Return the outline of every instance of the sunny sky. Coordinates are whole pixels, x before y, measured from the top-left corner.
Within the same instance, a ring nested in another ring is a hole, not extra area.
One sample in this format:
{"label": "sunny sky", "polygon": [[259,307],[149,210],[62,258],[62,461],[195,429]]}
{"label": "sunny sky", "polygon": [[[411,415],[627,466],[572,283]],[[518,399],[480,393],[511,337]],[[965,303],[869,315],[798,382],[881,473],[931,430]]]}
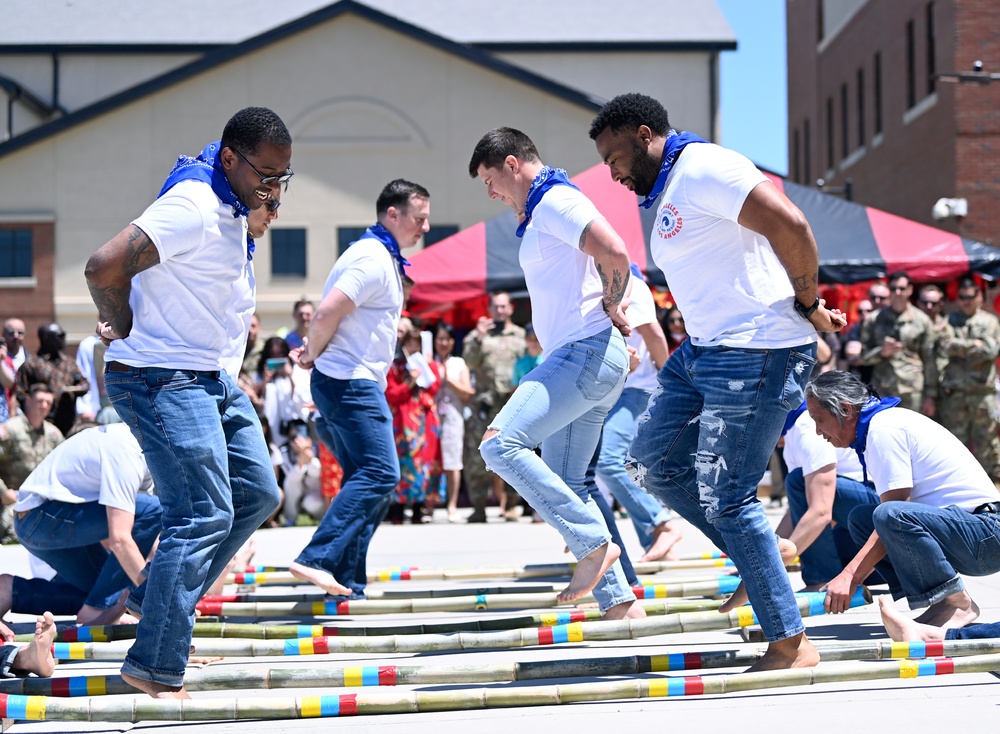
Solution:
{"label": "sunny sky", "polygon": [[721,53],[721,144],[741,152],[758,165],[781,174],[787,174],[787,104],[785,18],[785,0],[716,0],[737,37],[738,51]]}

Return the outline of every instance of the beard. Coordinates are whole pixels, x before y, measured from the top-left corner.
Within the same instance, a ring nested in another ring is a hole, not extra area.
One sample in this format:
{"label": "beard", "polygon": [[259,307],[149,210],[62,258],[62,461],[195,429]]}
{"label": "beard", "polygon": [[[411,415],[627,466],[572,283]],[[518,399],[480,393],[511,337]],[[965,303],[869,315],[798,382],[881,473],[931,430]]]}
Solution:
{"label": "beard", "polygon": [[629,174],[633,184],[633,192],[639,196],[645,197],[649,195],[653,188],[661,168],[661,161],[650,155],[648,151],[633,141],[632,169]]}

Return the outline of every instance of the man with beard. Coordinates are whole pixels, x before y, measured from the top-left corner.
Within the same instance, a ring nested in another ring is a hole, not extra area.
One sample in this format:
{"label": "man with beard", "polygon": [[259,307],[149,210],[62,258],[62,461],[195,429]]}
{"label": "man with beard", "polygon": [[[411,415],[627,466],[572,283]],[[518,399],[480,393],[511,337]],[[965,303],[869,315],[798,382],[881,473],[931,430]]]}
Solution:
{"label": "man with beard", "polygon": [[827,310],[817,296],[818,256],[812,233],[802,213],[745,157],[669,127],[667,112],[654,98],[626,93],[606,104],[592,123],[590,134],[613,179],[645,198],[642,207],[658,206],[650,244],[655,263],[669,278],[672,293],[685,316],[688,336],[657,376],[662,390],[649,406],[649,419],[640,426],[631,450],[644,487],[701,530],[735,561],[770,646],[752,670],[813,666],[820,660],[815,647],[808,641],[775,537],[755,494],[789,410],[803,402],[803,389],[815,363],[817,331],[837,331],[847,323],[841,312]]}

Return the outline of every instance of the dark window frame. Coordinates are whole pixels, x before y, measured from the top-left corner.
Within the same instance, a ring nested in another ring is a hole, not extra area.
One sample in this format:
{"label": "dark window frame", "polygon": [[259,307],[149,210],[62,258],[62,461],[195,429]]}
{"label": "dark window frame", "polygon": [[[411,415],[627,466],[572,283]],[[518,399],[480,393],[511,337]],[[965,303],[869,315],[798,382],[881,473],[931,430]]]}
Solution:
{"label": "dark window frame", "polygon": [[271,227],[270,232],[271,254],[271,271],[272,277],[295,278],[308,278],[308,241],[306,228],[293,228]]}

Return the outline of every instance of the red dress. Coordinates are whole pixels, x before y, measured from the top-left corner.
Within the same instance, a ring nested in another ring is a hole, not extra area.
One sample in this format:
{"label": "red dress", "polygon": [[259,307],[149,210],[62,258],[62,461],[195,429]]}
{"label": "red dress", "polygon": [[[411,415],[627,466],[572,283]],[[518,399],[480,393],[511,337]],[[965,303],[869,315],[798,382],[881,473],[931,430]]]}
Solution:
{"label": "red dress", "polygon": [[434,398],[441,386],[440,375],[437,363],[431,362],[429,366],[437,379],[428,389],[408,384],[409,367],[404,359],[397,359],[392,364],[387,376],[386,398],[393,415],[393,428],[400,465],[401,480],[396,490],[394,501],[401,504],[425,503],[428,507],[432,507],[443,498],[440,483],[441,471],[440,467],[439,416]]}

